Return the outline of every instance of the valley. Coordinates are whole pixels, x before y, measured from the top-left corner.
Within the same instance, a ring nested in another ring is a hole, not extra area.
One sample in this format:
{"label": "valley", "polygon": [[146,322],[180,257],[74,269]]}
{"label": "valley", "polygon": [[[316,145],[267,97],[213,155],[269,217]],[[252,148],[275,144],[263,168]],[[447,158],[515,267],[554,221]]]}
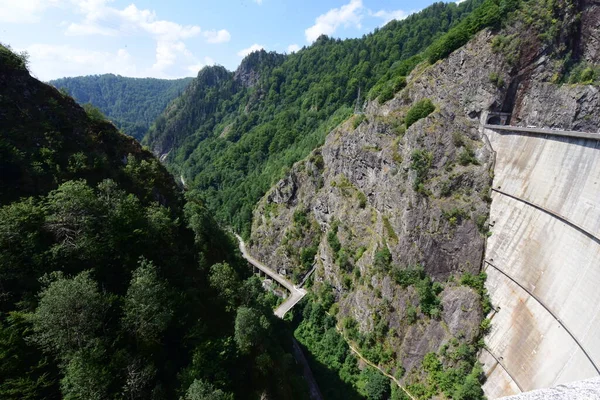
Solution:
{"label": "valley", "polygon": [[0,399],[269,399],[469,400],[555,396],[559,400],[597,393],[600,374],[598,288],[600,259],[600,39],[600,3],[594,0],[467,0],[457,3],[436,3],[404,18],[394,20],[358,38],[338,39],[322,34],[309,45],[284,54],[259,48],[244,55],[234,72],[221,65],[203,65],[194,79],[128,78],[111,74],[59,79],[46,84],[31,76],[28,55],[0,45]]}

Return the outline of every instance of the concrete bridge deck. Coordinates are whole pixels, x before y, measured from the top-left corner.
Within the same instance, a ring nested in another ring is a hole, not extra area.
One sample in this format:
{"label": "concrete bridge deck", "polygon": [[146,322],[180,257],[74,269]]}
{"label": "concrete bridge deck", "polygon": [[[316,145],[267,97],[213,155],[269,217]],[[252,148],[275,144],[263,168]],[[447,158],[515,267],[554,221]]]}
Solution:
{"label": "concrete bridge deck", "polygon": [[487,350],[480,355],[488,380],[483,388],[490,399],[599,376],[600,354],[600,214],[600,134],[507,126],[483,125],[482,132],[495,153],[494,177],[491,209],[492,235],[487,241],[486,260],[488,279],[486,284],[496,311],[492,316],[492,330],[486,338]]}
{"label": "concrete bridge deck", "polygon": [[280,275],[275,271],[261,263],[248,253],[245,243],[239,235],[235,234],[235,235],[239,242],[239,247],[244,258],[251,264],[266,274],[279,284],[287,289],[291,294],[275,311],[275,315],[282,319],[287,312],[293,308],[308,292],[304,289],[300,288],[296,286],[291,282]]}

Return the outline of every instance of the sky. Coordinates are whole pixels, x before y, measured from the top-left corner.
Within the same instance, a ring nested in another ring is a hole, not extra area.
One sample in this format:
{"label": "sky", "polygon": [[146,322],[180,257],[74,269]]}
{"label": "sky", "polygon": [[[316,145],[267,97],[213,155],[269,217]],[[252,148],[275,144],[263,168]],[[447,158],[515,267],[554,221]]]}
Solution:
{"label": "sky", "polygon": [[177,78],[196,75],[202,67],[215,64],[223,65],[230,70],[236,69],[243,57],[252,51],[262,49],[284,53],[294,52],[312,43],[322,34],[337,38],[359,37],[394,19],[401,19],[431,4],[433,0],[165,0],[0,0],[0,42],[18,51],[29,52],[31,74],[44,81],[62,77],[109,73],[133,77]]}

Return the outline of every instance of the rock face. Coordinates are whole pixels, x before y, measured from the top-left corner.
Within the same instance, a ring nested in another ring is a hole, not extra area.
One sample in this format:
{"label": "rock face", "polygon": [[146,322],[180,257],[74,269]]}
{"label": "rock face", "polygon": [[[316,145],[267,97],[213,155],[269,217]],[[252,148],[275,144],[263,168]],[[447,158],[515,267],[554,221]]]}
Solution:
{"label": "rock face", "polygon": [[[355,115],[329,134],[323,147],[301,162],[261,200],[255,211],[250,252],[267,264],[292,270],[298,279],[317,261],[315,293],[330,285],[338,303],[333,309],[339,321],[354,319],[361,333],[376,338],[383,347],[392,351],[395,365],[406,370],[403,380],[409,384],[423,380],[422,359],[429,352],[444,352],[449,344],[471,344],[479,338],[483,311],[479,294],[469,287],[459,284],[461,275],[480,273],[485,250],[493,159],[488,146],[484,145],[480,121],[490,111],[511,113],[511,124],[589,131],[596,131],[600,121],[600,114],[595,112],[599,94],[597,86],[553,84],[562,67],[556,58],[571,50],[589,62],[598,63],[597,22],[591,27],[585,23],[573,35],[560,33],[554,42],[542,42],[539,35],[530,35],[522,22],[498,32],[482,31],[468,44],[437,64],[418,66],[407,79],[407,86],[387,103],[368,102],[365,115]],[[419,292],[414,286],[402,284],[402,276],[419,264],[432,281],[442,283],[437,314],[424,313]],[[427,99],[433,103],[435,111],[403,131],[404,118],[415,103]],[[581,21],[593,21],[598,12],[598,2],[580,1]],[[568,13],[560,22],[567,28],[580,19]],[[517,46],[501,45],[512,40]]]}
{"label": "rock face", "polygon": [[[314,254],[318,267],[316,273],[317,286],[328,284],[332,286],[339,304],[339,321],[349,316],[357,322],[361,333],[368,334],[385,324],[385,347],[393,350],[397,364],[407,371],[406,380],[417,379],[423,357],[430,352],[438,352],[443,345],[454,339],[462,343],[472,343],[479,335],[482,308],[479,294],[456,281],[464,273],[478,274],[483,259],[490,178],[489,170],[491,158],[478,134],[480,114],[502,100],[503,93],[490,83],[488,65],[493,64],[502,70],[502,58],[490,51],[491,33],[483,32],[475,41],[446,60],[429,68],[414,71],[406,88],[385,105],[369,102],[366,114],[354,116],[329,134],[323,147],[301,162],[263,198],[256,209],[251,240],[251,252],[266,264],[292,270],[299,279],[312,265],[303,259]],[[419,265],[435,281],[443,284],[443,291],[439,295],[441,314],[435,318],[429,318],[421,311],[417,288],[398,285],[393,271],[404,271]],[[412,105],[422,99],[430,99],[437,109],[404,131],[400,123]],[[392,261],[382,268],[376,259],[385,248],[389,249]],[[407,324],[407,315],[417,310],[417,322]],[[331,245],[332,231],[338,239],[340,248]],[[314,253],[303,251],[313,245]],[[425,166],[418,168],[419,159]]]}

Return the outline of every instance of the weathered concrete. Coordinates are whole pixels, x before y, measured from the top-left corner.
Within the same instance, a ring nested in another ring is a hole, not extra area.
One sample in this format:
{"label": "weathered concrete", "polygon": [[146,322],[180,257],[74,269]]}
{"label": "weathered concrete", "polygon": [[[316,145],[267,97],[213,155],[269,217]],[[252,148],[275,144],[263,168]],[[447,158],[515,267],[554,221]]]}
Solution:
{"label": "weathered concrete", "polygon": [[598,134],[539,130],[535,128],[494,127],[486,126],[484,131],[496,155],[493,199],[490,214],[493,235],[487,241],[486,259],[487,285],[496,312],[492,315],[492,330],[485,340],[489,351],[482,352],[480,359],[488,376],[484,389],[490,399],[597,376],[600,359],[600,293],[597,286],[600,281],[600,145]]}
{"label": "weathered concrete", "polygon": [[575,382],[551,388],[532,391],[530,392],[503,398],[506,400],[595,400],[600,399],[600,378],[596,378],[587,380]]}

